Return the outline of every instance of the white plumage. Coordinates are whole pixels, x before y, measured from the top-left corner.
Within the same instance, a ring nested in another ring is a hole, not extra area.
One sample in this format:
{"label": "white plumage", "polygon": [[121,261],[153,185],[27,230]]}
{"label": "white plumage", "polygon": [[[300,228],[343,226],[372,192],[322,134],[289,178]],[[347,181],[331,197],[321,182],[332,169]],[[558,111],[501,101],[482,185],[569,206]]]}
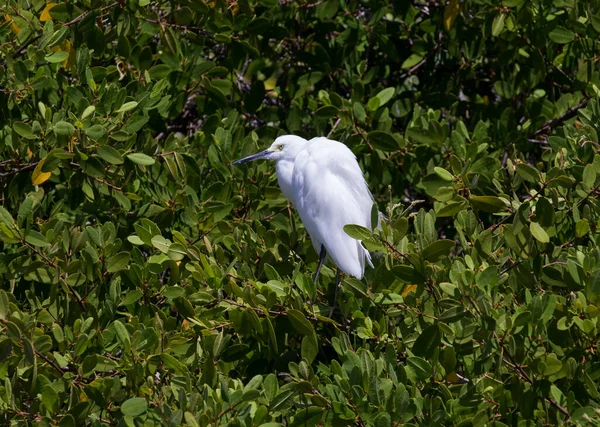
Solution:
{"label": "white plumage", "polygon": [[352,238],[344,232],[343,227],[348,224],[356,224],[371,229],[371,211],[373,199],[361,170],[352,151],[342,143],[321,137],[308,140],[292,135],[278,137],[267,150],[234,162],[236,164],[259,159],[275,160],[278,182],[284,195],[296,208],[317,252],[324,256],[323,246],[335,263],[342,271],[359,279],[364,276],[365,260],[372,267],[369,253],[358,240]]}

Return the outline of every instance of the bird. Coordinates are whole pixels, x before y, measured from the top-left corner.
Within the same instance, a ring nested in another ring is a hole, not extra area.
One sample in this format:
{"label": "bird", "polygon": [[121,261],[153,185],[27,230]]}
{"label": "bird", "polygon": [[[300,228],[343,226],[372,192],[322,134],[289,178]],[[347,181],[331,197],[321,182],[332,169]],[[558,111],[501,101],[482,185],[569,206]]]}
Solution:
{"label": "bird", "polygon": [[340,280],[340,270],[359,279],[363,278],[366,264],[373,265],[369,251],[357,240],[345,233],[344,226],[348,224],[356,224],[372,230],[371,213],[374,200],[355,155],[345,144],[323,137],[317,137],[309,140],[293,135],[284,135],[279,137],[265,150],[235,161],[231,164],[236,165],[262,159],[275,161],[278,184],[283,194],[296,209],[311,239],[314,248],[319,255],[319,263],[313,280],[316,285],[323,264],[328,254],[337,267],[334,303],[337,298],[337,290]]}

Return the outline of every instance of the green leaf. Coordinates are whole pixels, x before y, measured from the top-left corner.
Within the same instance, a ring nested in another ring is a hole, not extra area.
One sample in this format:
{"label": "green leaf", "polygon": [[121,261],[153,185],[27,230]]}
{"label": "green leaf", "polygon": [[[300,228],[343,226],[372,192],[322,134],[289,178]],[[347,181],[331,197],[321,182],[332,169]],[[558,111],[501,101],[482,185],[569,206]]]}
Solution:
{"label": "green leaf", "polygon": [[26,139],[30,139],[31,140],[36,139],[39,137],[34,134],[33,129],[30,125],[22,122],[14,122],[13,125],[13,129],[17,134]]}
{"label": "green leaf", "polygon": [[345,233],[351,237],[358,240],[364,240],[372,238],[372,232],[368,229],[362,226],[354,224],[348,224],[343,227]]}
{"label": "green leaf", "polygon": [[412,356],[407,358],[407,363],[413,370],[418,378],[422,380],[430,377],[432,370],[432,366],[427,361],[420,357]]}
{"label": "green leaf", "polygon": [[143,295],[142,291],[138,290],[140,289],[135,289],[135,290],[128,292],[125,298],[121,301],[120,305],[125,306],[133,304],[140,300],[140,299]]}
{"label": "green leaf", "polygon": [[492,35],[495,37],[499,36],[502,32],[504,28],[505,24],[506,15],[505,13],[501,13],[495,17],[492,24]]}
{"label": "green leaf", "polygon": [[434,167],[434,172],[441,178],[446,181],[452,182],[454,180],[454,176],[449,172],[445,169],[440,167]]}
{"label": "green leaf", "polygon": [[0,290],[0,320],[5,320],[7,319],[10,312],[9,307],[9,300],[8,296],[4,290]]}
{"label": "green leaf", "polygon": [[456,241],[446,239],[442,239],[434,242],[429,245],[423,249],[422,256],[426,261],[434,262],[438,260],[442,257],[447,256],[453,251],[456,245]]}
{"label": "green leaf", "polygon": [[372,204],[370,216],[371,224],[373,228],[377,228],[377,227],[379,223],[380,214],[377,203],[375,202]]}
{"label": "green leaf", "polygon": [[162,252],[166,254],[169,252],[169,249],[171,245],[171,242],[167,239],[160,235],[155,235],[157,236],[152,237],[151,241],[153,246],[158,249]]}
{"label": "green leaf", "polygon": [[538,200],[535,206],[536,222],[545,227],[549,227],[554,225],[555,219],[555,213],[554,208],[552,204],[548,199],[542,197],[538,199]]}
{"label": "green leaf", "polygon": [[131,254],[128,252],[121,252],[108,259],[106,263],[106,272],[113,273],[124,269],[128,266]]}
{"label": "green leaf", "polygon": [[435,133],[428,129],[411,127],[406,130],[406,138],[409,140],[428,145],[436,145],[440,143],[438,136]]}
{"label": "green leaf", "polygon": [[575,33],[569,29],[559,26],[558,26],[549,33],[548,36],[553,42],[560,44],[566,44],[572,42],[575,38]]}
{"label": "green leaf", "polygon": [[594,186],[596,179],[596,171],[594,165],[590,164],[589,164],[584,168],[583,177],[583,181],[587,187],[591,189],[595,187]]}
{"label": "green leaf", "polygon": [[392,268],[392,273],[400,280],[406,283],[413,284],[423,284],[425,279],[414,267],[405,265],[397,265]]}
{"label": "green leaf", "polygon": [[289,319],[293,327],[301,334],[306,336],[310,336],[314,334],[314,329],[312,325],[306,318],[304,314],[298,310],[294,309],[290,309],[287,313]]}
{"label": "green leaf", "polygon": [[92,126],[85,130],[86,134],[93,140],[96,141],[103,137],[106,133],[104,128],[102,125],[98,124]]}
{"label": "green leaf", "polygon": [[25,241],[30,244],[34,246],[39,247],[49,246],[50,244],[44,235],[34,230],[30,230],[25,237]]}
{"label": "green leaf", "polygon": [[538,183],[540,180],[540,174],[538,170],[527,164],[522,163],[517,165],[516,166],[516,171],[519,176],[524,180],[533,183]]}
{"label": "green leaf", "polygon": [[131,154],[127,154],[127,158],[131,160],[133,162],[140,165],[146,166],[153,165],[156,161],[151,157],[145,154],[141,153],[129,153]]}
{"label": "green leaf", "polygon": [[472,195],[468,198],[473,208],[473,209],[485,212],[494,213],[504,211],[508,208],[505,203],[502,199],[494,196],[478,196]]}
{"label": "green leaf", "polygon": [[[44,355],[49,353],[53,346],[52,338],[48,335],[42,335],[35,338],[34,347],[38,355]],[[40,313],[46,313],[48,320],[44,323],[51,323],[53,319],[49,313],[44,311]],[[38,321],[41,321],[40,316],[38,316]]]}
{"label": "green leaf", "polygon": [[460,202],[451,202],[441,207],[436,213],[438,218],[447,217],[452,217],[462,211],[466,207],[467,201],[462,201]]}
{"label": "green leaf", "polygon": [[[459,306],[455,306],[448,309],[443,312],[439,317],[439,321],[448,324],[458,321],[465,316],[467,312],[463,307]],[[453,292],[450,296],[454,296]],[[447,287],[446,290],[450,290]]]}
{"label": "green leaf", "polygon": [[275,397],[271,403],[271,409],[274,411],[283,411],[292,406],[292,400],[297,393],[293,388],[286,389],[280,390],[280,393]]}
{"label": "green leaf", "polygon": [[48,411],[54,412],[54,405],[58,402],[58,394],[50,384],[46,384],[43,388],[42,393],[42,402]]}
{"label": "green leaf", "polygon": [[402,63],[401,68],[404,69],[412,68],[423,60],[423,56],[420,54],[413,53]]}
{"label": "green leaf", "polygon": [[[180,375],[184,375],[188,374],[186,367],[174,357],[172,355],[165,353],[161,353],[160,357],[163,362],[167,367],[175,372]],[[209,360],[211,359],[206,359]]]}
{"label": "green leaf", "polygon": [[70,3],[59,3],[52,7],[49,11],[50,16],[54,19],[61,22],[65,22],[69,21],[82,14],[84,12],[76,6]]}
{"label": "green leaf", "polygon": [[353,105],[353,113],[357,120],[364,122],[366,118],[367,117],[366,112],[362,104],[356,101]]}
{"label": "green leaf", "polygon": [[91,104],[90,106],[86,107],[81,116],[81,120],[83,120],[90,116],[95,110],[97,108]]}
{"label": "green leaf", "polygon": [[419,336],[414,343],[412,348],[412,352],[417,356],[428,358],[432,357],[436,349],[440,348],[441,340],[441,333],[440,328],[436,325],[431,325],[424,330]]}
{"label": "green leaf", "polygon": [[394,137],[394,136],[387,132],[376,130],[368,133],[367,138],[371,143],[376,148],[380,149],[384,151],[395,151],[400,149],[398,142]]}
{"label": "green leaf", "polygon": [[548,243],[549,241],[549,237],[547,233],[542,226],[535,222],[531,222],[529,227],[531,232],[535,239],[542,243]]}
{"label": "green leaf", "polygon": [[582,219],[577,222],[576,227],[576,231],[577,237],[582,237],[586,235],[590,232],[590,228],[589,221],[586,219]]}
{"label": "green leaf", "polygon": [[319,350],[314,340],[308,336],[304,336],[301,343],[301,355],[302,359],[307,361],[309,364],[313,362],[317,355]]}
{"label": "green leaf", "polygon": [[72,136],[75,130],[74,126],[70,123],[65,121],[58,121],[54,126],[54,131],[59,135],[65,136],[69,138]]}
{"label": "green leaf", "polygon": [[172,28],[168,26],[162,26],[162,36],[165,43],[169,50],[172,55],[177,56],[180,54],[180,48],[178,40],[174,33]]}
{"label": "green leaf", "polygon": [[263,389],[267,400],[272,401],[278,393],[279,389],[279,386],[276,375],[272,374],[267,375],[263,382]]}
{"label": "green leaf", "polygon": [[591,21],[592,26],[597,33],[600,33],[600,16],[596,15],[597,16],[592,16],[590,21]]}
{"label": "green leaf", "polygon": [[115,165],[119,165],[124,162],[123,158],[119,152],[112,147],[107,145],[103,145],[98,148],[98,155],[104,160],[110,163]]}
{"label": "green leaf", "polygon": [[131,341],[129,333],[127,329],[123,323],[116,319],[113,324],[117,338],[120,344],[127,350],[131,347]]}
{"label": "green leaf", "polygon": [[335,117],[338,115],[339,111],[335,106],[330,105],[326,105],[319,108],[315,113],[315,117],[323,119],[327,119]]}
{"label": "green leaf", "polygon": [[552,181],[548,186],[552,188],[559,186],[559,187],[568,188],[572,187],[575,183],[576,182],[575,178],[563,175],[555,178]]}
{"label": "green leaf", "polygon": [[376,96],[379,100],[379,107],[383,106],[393,98],[395,92],[395,88],[389,87],[391,88],[386,88],[380,91]]}
{"label": "green leaf", "polygon": [[138,103],[134,101],[124,103],[117,111],[116,109],[116,113],[121,113],[133,110],[134,109],[137,107]]}
{"label": "green leaf", "polygon": [[134,397],[136,398],[131,398],[125,401],[121,406],[121,412],[126,416],[130,416],[134,417],[139,416],[147,412],[148,406],[146,399],[138,397]]}
{"label": "green leaf", "polygon": [[183,259],[187,254],[187,252],[186,247],[179,243],[175,242],[176,243],[173,243],[169,246],[167,254],[170,259],[174,261],[179,261]]}
{"label": "green leaf", "polygon": [[58,51],[53,53],[45,55],[44,59],[49,62],[52,63],[59,63],[64,61],[68,59],[69,55],[69,53],[64,51]]}
{"label": "green leaf", "polygon": [[15,243],[19,242],[19,235],[17,227],[15,222],[11,215],[4,207],[0,206],[0,239],[6,243]]}
{"label": "green leaf", "polygon": [[544,369],[542,373],[546,376],[550,376],[556,374],[562,370],[562,364],[555,354],[551,353],[544,359]]}
{"label": "green leaf", "polygon": [[380,100],[376,97],[372,97],[367,103],[367,109],[372,112],[375,112],[379,107]]}

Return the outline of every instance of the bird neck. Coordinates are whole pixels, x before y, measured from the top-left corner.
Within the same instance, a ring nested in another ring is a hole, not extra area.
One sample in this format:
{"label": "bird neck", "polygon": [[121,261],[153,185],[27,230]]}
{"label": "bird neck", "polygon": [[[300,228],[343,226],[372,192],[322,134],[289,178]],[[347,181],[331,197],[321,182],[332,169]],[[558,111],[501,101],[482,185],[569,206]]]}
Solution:
{"label": "bird neck", "polygon": [[286,160],[279,160],[276,164],[276,173],[279,185],[281,190],[284,195],[291,203],[295,205],[294,193],[292,189],[292,184],[294,165],[292,161]]}

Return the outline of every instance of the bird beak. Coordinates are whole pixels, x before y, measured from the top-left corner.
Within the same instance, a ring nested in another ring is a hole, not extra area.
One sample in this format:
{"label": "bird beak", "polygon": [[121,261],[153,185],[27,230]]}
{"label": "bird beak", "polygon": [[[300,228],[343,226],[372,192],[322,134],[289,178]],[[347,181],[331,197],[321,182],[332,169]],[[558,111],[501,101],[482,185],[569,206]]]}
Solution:
{"label": "bird beak", "polygon": [[231,164],[236,165],[248,162],[265,158],[268,155],[273,151],[269,149],[260,152],[246,157],[235,161]]}

